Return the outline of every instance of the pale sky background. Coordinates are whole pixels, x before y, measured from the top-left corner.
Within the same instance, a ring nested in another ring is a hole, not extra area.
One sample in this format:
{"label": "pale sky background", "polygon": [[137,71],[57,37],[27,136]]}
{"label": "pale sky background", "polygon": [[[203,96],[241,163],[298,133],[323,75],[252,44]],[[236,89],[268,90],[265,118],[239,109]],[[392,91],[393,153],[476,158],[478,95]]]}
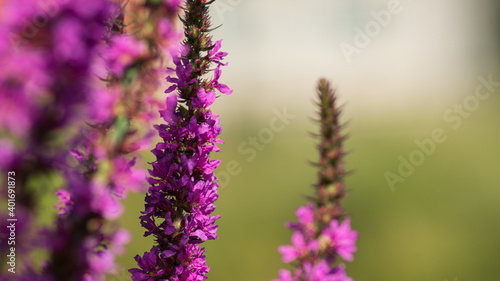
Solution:
{"label": "pale sky background", "polygon": [[353,46],[357,28],[364,30],[369,23],[375,21],[372,13],[387,9],[390,0],[311,0],[307,1],[289,0],[218,0],[212,6],[212,21],[214,26],[224,24],[212,34],[216,40],[223,39],[223,50],[229,53],[227,60],[230,64],[223,69],[222,81],[234,89],[234,96],[221,98],[215,105],[219,114],[227,111],[266,114],[277,108],[285,106],[292,112],[314,111],[312,101],[316,81],[320,76],[330,79],[339,90],[341,101],[345,102],[347,115],[363,118],[378,118],[382,116],[397,116],[408,113],[433,112],[438,115],[473,92],[479,75],[499,74],[498,54],[500,49],[495,38],[496,13],[495,2],[487,0],[398,0],[403,10],[398,14],[393,14],[390,23],[380,31],[360,53],[352,55],[352,62],[348,62],[340,48],[342,41]]}

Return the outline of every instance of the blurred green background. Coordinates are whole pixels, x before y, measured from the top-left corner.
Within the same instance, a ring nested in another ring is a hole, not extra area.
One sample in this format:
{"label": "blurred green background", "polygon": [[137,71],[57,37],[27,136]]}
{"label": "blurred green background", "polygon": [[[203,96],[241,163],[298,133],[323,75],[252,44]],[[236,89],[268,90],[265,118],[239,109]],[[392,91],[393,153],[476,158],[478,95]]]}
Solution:
{"label": "blurred green background", "polygon": [[[347,212],[352,218],[352,225],[360,234],[355,261],[347,265],[348,274],[356,280],[454,280],[500,280],[497,255],[500,248],[500,226],[498,218],[500,211],[500,152],[497,147],[500,134],[498,127],[498,99],[483,105],[455,132],[438,117],[423,119],[389,119],[382,122],[359,121],[352,119],[345,131],[350,137],[344,145],[351,153],[346,159],[347,167],[355,172],[346,180],[349,192],[345,202]],[[250,162],[246,160],[247,156],[237,153],[237,146],[252,136],[257,136],[260,130],[269,126],[270,115],[266,118],[258,119],[221,117],[224,127],[222,152],[216,156],[223,160],[219,170],[225,170],[225,162],[238,161],[242,173],[231,177],[229,184],[220,190],[216,213],[223,217],[219,220],[219,240],[206,242],[207,263],[210,267],[209,280],[233,280],[247,281],[277,279],[277,270],[283,266],[277,247],[290,241],[291,232],[282,225],[286,221],[293,220],[296,207],[306,202],[304,196],[312,192],[311,184],[316,181],[316,170],[306,162],[317,160],[314,141],[305,132],[317,130],[306,114],[298,114],[282,132],[277,132],[273,140]],[[436,146],[436,151],[403,183],[398,183],[392,193],[384,177],[386,171],[397,173],[398,155],[406,157],[417,148],[413,141],[428,138],[432,130],[438,127],[443,128],[448,136],[447,141]],[[126,213],[121,219],[124,226],[132,231],[134,239],[127,249],[127,254],[118,260],[125,269],[135,266],[132,257],[149,249],[151,240],[142,237],[143,230],[139,227],[138,212],[143,210],[143,195],[132,194],[126,202]],[[121,280],[118,275],[107,280]]]}
{"label": "blurred green background", "polygon": [[[394,16],[349,62],[339,46],[342,42],[354,45],[357,30],[364,30],[374,19],[373,14],[385,10],[390,1],[372,0],[251,1],[219,0],[212,5],[212,18],[214,25],[224,24],[214,32],[214,39],[224,39],[222,49],[228,52],[228,66],[223,68],[222,82],[234,89],[233,95],[219,97],[212,110],[220,116],[223,128],[221,153],[213,156],[223,161],[216,173],[228,172],[227,163],[237,163],[240,173],[229,178],[221,189],[216,212],[223,217],[219,220],[219,240],[206,242],[207,263],[210,267],[209,280],[253,281],[277,278],[279,268],[284,267],[276,247],[290,242],[291,232],[284,227],[284,222],[295,219],[295,208],[306,203],[304,195],[311,194],[317,171],[307,162],[317,160],[316,143],[307,133],[318,131],[311,119],[314,114],[315,83],[319,77],[325,76],[337,86],[340,100],[344,107],[343,121],[349,123],[344,132],[350,136],[344,145],[351,153],[346,159],[346,166],[355,172],[347,178],[348,194],[344,204],[354,227],[360,234],[355,261],[346,265],[348,274],[356,280],[413,281],[431,280],[488,281],[500,280],[498,253],[500,249],[500,154],[499,105],[498,90],[477,106],[455,131],[442,115],[474,93],[480,76],[500,81],[498,30],[499,1],[439,0],[399,1],[404,11]],[[109,276],[108,281],[130,280],[126,269],[136,266],[132,257],[149,249],[152,241],[143,237],[138,217],[143,208],[143,194],[131,194],[125,203],[126,211],[120,222],[134,234],[125,256],[119,258],[120,270],[116,276]],[[443,128],[448,138],[402,183],[397,183],[393,192],[383,176],[388,171],[397,174],[400,156],[406,159],[417,147],[414,141],[430,138],[434,128]],[[238,147],[248,148],[249,137],[265,137],[276,110],[295,115],[282,131],[273,133],[251,161]]]}

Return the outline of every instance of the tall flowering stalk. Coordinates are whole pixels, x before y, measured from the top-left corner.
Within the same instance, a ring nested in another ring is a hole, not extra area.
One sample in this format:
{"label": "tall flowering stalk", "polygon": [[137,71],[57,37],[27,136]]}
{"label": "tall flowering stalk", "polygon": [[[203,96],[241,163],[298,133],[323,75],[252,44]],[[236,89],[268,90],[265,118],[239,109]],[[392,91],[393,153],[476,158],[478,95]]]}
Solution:
{"label": "tall flowering stalk", "polygon": [[126,230],[120,229],[116,223],[109,224],[122,214],[121,199],[125,199],[128,191],[143,191],[145,184],[145,171],[135,163],[139,152],[148,145],[153,135],[150,123],[153,118],[152,110],[158,105],[153,95],[158,85],[159,68],[165,63],[164,54],[177,45],[180,37],[175,27],[178,9],[173,0],[156,3],[152,6],[144,3],[128,5],[129,8],[137,9],[131,20],[134,28],[149,26],[144,30],[126,35],[125,20],[128,10],[121,2],[117,6],[109,22],[104,44],[100,46],[102,61],[96,62],[96,69],[104,68],[107,73],[106,84],[101,85],[98,98],[104,106],[97,110],[90,110],[87,121],[88,125],[81,129],[81,134],[74,140],[71,155],[80,163],[65,175],[69,182],[68,188],[57,191],[60,200],[56,208],[60,210],[55,240],[71,242],[72,247],[60,242],[57,243],[57,250],[52,252],[51,260],[47,271],[77,280],[104,280],[105,274],[115,272],[114,255],[123,253],[123,246],[130,241],[130,236]]}
{"label": "tall flowering stalk", "polygon": [[[146,229],[145,236],[153,235],[156,243],[150,251],[135,257],[139,267],[129,270],[134,281],[173,280],[204,280],[209,269],[205,264],[204,248],[199,247],[199,243],[217,238],[215,221],[220,217],[211,215],[215,208],[214,203],[218,197],[216,177],[213,172],[221,160],[210,160],[209,156],[212,151],[219,151],[217,144],[223,142],[217,138],[221,131],[218,116],[213,114],[209,108],[216,99],[215,89],[228,95],[232,92],[226,85],[219,83],[221,65],[225,65],[221,61],[227,54],[220,51],[221,41],[213,42],[208,34],[210,27],[208,8],[213,1],[197,0],[187,0],[184,7],[185,13],[183,21],[185,28],[185,38],[180,56],[174,58],[176,78],[169,76],[166,80],[174,84],[165,91],[169,93],[177,89],[177,93],[167,97],[165,110],[159,112],[166,123],[155,126],[162,140],[152,151],[156,158],[149,173],[148,181],[151,185],[145,199],[145,209],[140,217],[142,226]],[[202,77],[210,71],[215,62],[214,78]]]}
{"label": "tall flowering stalk", "polygon": [[[105,222],[121,215],[120,199],[125,197],[127,191],[142,191],[145,171],[135,165],[134,153],[147,146],[153,135],[151,129],[140,130],[136,128],[147,128],[154,115],[150,111],[158,105],[153,95],[166,53],[176,46],[180,36],[174,27],[178,10],[177,0],[137,4],[148,14],[135,24],[150,27],[134,36],[125,35],[124,9],[114,9],[110,0],[86,0],[62,1],[21,0],[7,2],[1,11],[3,23],[0,28],[0,60],[5,67],[0,73],[0,109],[9,113],[0,117],[1,140],[0,153],[0,168],[17,173],[17,241],[17,255],[21,256],[29,269],[8,277],[23,280],[104,280],[104,274],[114,270],[114,255],[123,251],[123,246],[130,239],[127,231]],[[46,229],[40,234],[33,226],[31,217],[35,216],[37,196],[44,189],[33,182],[40,174],[58,173],[64,176],[64,188],[58,191],[59,202],[56,207],[60,212],[54,229]],[[37,265],[30,261],[24,251],[33,250],[36,245],[47,249],[50,258],[42,267],[42,272],[37,272]],[[105,84],[98,81],[96,75],[106,77]],[[71,145],[69,152],[63,144]],[[71,162],[68,155],[77,160]],[[2,232],[9,229],[2,227]]]}
{"label": "tall flowering stalk", "polygon": [[318,182],[315,186],[316,194],[306,206],[299,207],[296,212],[298,222],[286,223],[287,227],[294,231],[291,241],[292,245],[279,246],[278,250],[282,255],[283,262],[293,265],[293,270],[280,270],[280,278],[274,281],[352,281],[346,274],[344,264],[338,262],[338,257],[348,261],[353,261],[353,254],[356,250],[355,243],[359,235],[350,228],[350,217],[344,217],[341,202],[345,193],[344,180],[345,174],[343,160],[344,152],[342,148],[342,142],[345,138],[340,134],[341,126],[339,122],[340,110],[336,104],[336,97],[329,84],[325,79],[321,79],[318,84],[319,122],[321,126],[319,137],[320,141],[318,148],[320,153]]}
{"label": "tall flowering stalk", "polygon": [[[16,252],[18,257],[23,257],[23,263],[18,259],[17,275],[10,273],[9,280],[15,280],[23,278],[36,280],[25,275],[34,274],[36,268],[28,253],[38,246],[55,246],[43,243],[40,235],[34,230],[38,199],[48,188],[36,181],[43,177],[59,173],[66,163],[67,153],[64,146],[78,131],[73,129],[82,125],[88,111],[87,105],[91,103],[93,107],[100,107],[93,84],[92,62],[97,55],[97,47],[104,33],[104,24],[107,20],[111,6],[108,0],[93,0],[57,1],[49,4],[45,1],[33,0],[19,0],[2,3],[0,31],[0,62],[3,66],[0,72],[0,129],[2,138],[0,147],[1,169],[5,171],[12,171],[16,179],[16,208],[8,216],[16,218]],[[2,226],[2,232],[8,230]]]}

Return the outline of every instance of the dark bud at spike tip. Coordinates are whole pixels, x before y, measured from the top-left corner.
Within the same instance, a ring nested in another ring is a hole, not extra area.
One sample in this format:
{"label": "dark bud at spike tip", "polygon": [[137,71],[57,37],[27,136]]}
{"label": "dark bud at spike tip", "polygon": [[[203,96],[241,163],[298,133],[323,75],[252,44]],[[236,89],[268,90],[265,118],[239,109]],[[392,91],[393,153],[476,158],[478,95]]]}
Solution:
{"label": "dark bud at spike tip", "polygon": [[335,92],[328,81],[324,79],[319,79],[317,91],[318,95],[319,114],[320,131],[319,135],[320,141],[318,148],[320,154],[320,158],[318,162],[320,169],[318,173],[318,182],[315,186],[317,190],[318,199],[317,204],[320,209],[329,208],[323,212],[328,213],[331,219],[336,219],[340,218],[343,212],[340,203],[343,198],[345,193],[343,180],[346,174],[343,165],[343,155],[342,140],[344,139],[341,135],[341,127],[339,123],[340,110],[337,106]]}

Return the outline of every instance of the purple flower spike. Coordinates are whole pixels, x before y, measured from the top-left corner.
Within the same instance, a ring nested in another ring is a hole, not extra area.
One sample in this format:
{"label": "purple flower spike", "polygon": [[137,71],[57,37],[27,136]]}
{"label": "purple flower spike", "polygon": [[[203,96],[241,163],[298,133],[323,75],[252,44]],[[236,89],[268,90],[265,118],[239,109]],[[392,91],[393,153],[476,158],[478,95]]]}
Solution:
{"label": "purple flower spike", "polygon": [[294,231],[292,238],[292,245],[279,246],[278,250],[282,255],[283,262],[292,264],[294,268],[291,272],[286,270],[280,270],[280,278],[273,281],[353,281],[346,274],[344,264],[336,264],[337,256],[347,261],[353,261],[353,254],[357,249],[355,244],[359,234],[351,229],[349,216],[339,223],[343,216],[343,210],[339,203],[344,195],[344,185],[343,180],[345,176],[342,160],[344,154],[342,150],[342,139],[338,119],[340,112],[335,103],[335,96],[328,83],[323,79],[319,81],[318,91],[319,95],[321,134],[320,132],[321,141],[319,147],[321,157],[318,165],[320,169],[318,177],[320,181],[315,186],[317,190],[316,195],[306,206],[299,207],[296,212],[298,222],[289,222],[285,225]]}
{"label": "purple flower spike", "polygon": [[[156,158],[152,165],[147,179],[150,185],[145,201],[145,209],[140,217],[142,226],[146,229],[144,236],[154,236],[157,243],[149,252],[135,258],[139,267],[129,270],[134,281],[163,280],[186,281],[198,281],[205,280],[209,267],[205,265],[204,248],[199,247],[201,243],[218,238],[216,222],[221,216],[212,215],[218,195],[217,191],[218,187],[214,172],[221,160],[211,160],[210,153],[218,150],[217,144],[223,142],[217,138],[221,131],[218,116],[213,114],[209,108],[216,99],[216,90],[228,94],[232,92],[227,86],[218,82],[221,74],[220,66],[224,65],[221,61],[227,54],[219,51],[221,47],[220,41],[213,44],[209,35],[208,2],[203,0],[187,0],[185,4],[185,16],[184,21],[186,38],[181,53],[173,58],[176,77],[168,76],[166,81],[173,84],[164,92],[169,93],[178,90],[166,98],[166,108],[158,112],[166,123],[154,126],[162,139],[152,151]],[[213,79],[209,80],[205,78],[213,64],[217,64]],[[201,46],[190,46],[188,42],[200,42]]]}

